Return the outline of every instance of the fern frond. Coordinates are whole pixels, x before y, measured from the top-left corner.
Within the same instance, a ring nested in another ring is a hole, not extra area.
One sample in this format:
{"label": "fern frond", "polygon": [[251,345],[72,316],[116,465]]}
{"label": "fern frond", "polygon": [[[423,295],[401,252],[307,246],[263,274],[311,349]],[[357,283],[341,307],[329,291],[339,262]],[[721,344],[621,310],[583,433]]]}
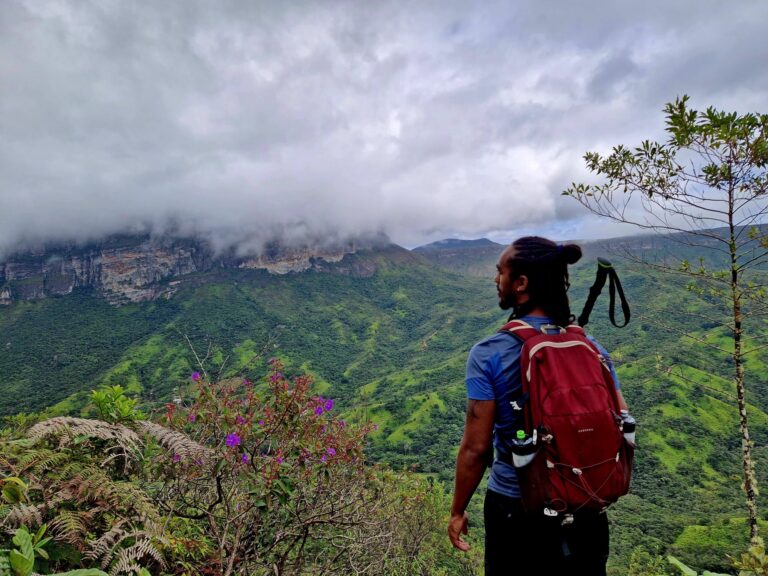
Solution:
{"label": "fern frond", "polygon": [[58,468],[72,456],[67,451],[61,450],[54,450],[46,448],[38,448],[36,449],[31,449],[27,452],[21,455],[18,460],[18,466],[22,472],[29,470],[29,471],[39,474],[46,471]]}
{"label": "fern frond", "polygon": [[160,523],[160,515],[157,508],[156,502],[147,494],[137,486],[130,482],[121,482],[116,484],[120,491],[121,496],[125,502],[130,504],[130,507],[134,512],[135,517],[143,522],[147,526],[151,523]]}
{"label": "fern frond", "polygon": [[148,557],[154,559],[157,564],[164,570],[166,564],[163,556],[149,538],[142,538],[132,545],[119,551],[117,555],[117,561],[109,573],[113,576],[129,573],[138,562],[140,560]]}
{"label": "fern frond", "polygon": [[177,454],[183,458],[207,458],[212,452],[211,450],[193,440],[183,433],[172,430],[150,421],[138,421],[136,423],[138,428],[145,433],[154,438],[164,447],[175,454]]}
{"label": "fern frond", "polygon": [[64,462],[60,468],[56,470],[54,476],[59,479],[64,480],[80,475],[89,476],[96,472],[100,471],[100,469],[92,464],[78,460],[73,459]]}
{"label": "fern frond", "polygon": [[1,524],[16,528],[23,525],[29,527],[42,525],[45,508],[41,505],[36,505],[19,504],[10,507],[8,512],[2,517]]}
{"label": "fern frond", "polygon": [[27,436],[36,441],[52,436],[59,438],[59,447],[69,445],[75,438],[82,436],[110,441],[113,441],[127,452],[138,452],[141,445],[141,439],[134,431],[120,424],[111,424],[100,420],[69,417],[55,417],[34,425],[28,432]]}
{"label": "fern frond", "polygon": [[126,522],[125,520],[118,520],[110,529],[90,544],[91,548],[84,556],[87,560],[96,560],[103,558],[101,567],[105,569],[111,561],[117,546],[126,538],[132,535],[132,532],[128,532],[122,528]]}
{"label": "fern frond", "polygon": [[89,511],[81,511],[59,510],[56,517],[49,523],[49,528],[55,536],[57,540],[68,543],[82,550],[84,542],[93,513]]}

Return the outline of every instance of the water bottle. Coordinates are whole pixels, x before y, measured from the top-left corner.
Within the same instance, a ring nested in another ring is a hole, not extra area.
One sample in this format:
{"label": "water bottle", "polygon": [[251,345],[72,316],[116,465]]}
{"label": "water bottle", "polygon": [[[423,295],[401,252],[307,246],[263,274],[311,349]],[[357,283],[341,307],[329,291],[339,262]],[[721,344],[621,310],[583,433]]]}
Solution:
{"label": "water bottle", "polygon": [[524,430],[518,430],[515,437],[511,441],[511,446],[513,465],[517,468],[524,467],[532,461],[537,451],[536,436],[535,431],[533,436],[528,436]]}
{"label": "water bottle", "polygon": [[636,423],[635,419],[631,416],[627,410],[620,410],[621,425],[620,426],[626,440],[630,443],[634,445],[635,441],[636,429]]}

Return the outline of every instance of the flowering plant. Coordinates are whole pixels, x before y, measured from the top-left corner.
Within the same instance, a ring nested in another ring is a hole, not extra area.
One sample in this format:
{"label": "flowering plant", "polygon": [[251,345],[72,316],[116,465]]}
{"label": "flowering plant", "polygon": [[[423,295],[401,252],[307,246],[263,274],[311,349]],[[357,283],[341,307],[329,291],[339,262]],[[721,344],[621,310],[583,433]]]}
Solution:
{"label": "flowering plant", "polygon": [[[256,386],[239,378],[212,384],[197,372],[192,379],[191,402],[166,411],[167,427],[189,439],[188,444],[156,459],[157,470],[166,481],[162,491],[163,507],[174,515],[196,520],[202,537],[211,542],[216,552],[209,561],[221,573],[279,566],[285,570],[309,563],[322,572],[360,555],[361,549],[336,535],[350,532],[350,528],[374,529],[369,514],[377,508],[375,485],[379,482],[376,469],[365,462],[363,448],[370,426],[350,426],[331,415],[334,400],[313,394],[311,376],[285,377],[281,362],[272,360],[268,376]],[[309,553],[322,540],[324,554]]]}

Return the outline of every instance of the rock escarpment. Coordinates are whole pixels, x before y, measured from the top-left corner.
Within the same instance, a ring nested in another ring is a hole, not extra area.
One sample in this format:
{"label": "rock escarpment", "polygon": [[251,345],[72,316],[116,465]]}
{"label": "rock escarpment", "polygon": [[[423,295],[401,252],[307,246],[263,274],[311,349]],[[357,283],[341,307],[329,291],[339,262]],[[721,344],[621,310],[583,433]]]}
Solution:
{"label": "rock escarpment", "polygon": [[[193,278],[197,274],[223,269],[238,269],[265,270],[272,274],[284,274],[309,270],[330,271],[347,256],[369,246],[351,242],[341,247],[312,247],[292,248],[271,244],[259,254],[242,256],[232,251],[222,254],[215,254],[209,245],[200,241],[184,239],[159,239],[129,237],[113,239],[88,247],[61,247],[14,255],[0,263],[0,304],[69,294],[78,289],[91,289],[114,305],[151,300],[162,296],[170,297],[186,279]],[[340,265],[339,272],[355,274],[358,269],[364,275],[371,271],[366,268]]]}

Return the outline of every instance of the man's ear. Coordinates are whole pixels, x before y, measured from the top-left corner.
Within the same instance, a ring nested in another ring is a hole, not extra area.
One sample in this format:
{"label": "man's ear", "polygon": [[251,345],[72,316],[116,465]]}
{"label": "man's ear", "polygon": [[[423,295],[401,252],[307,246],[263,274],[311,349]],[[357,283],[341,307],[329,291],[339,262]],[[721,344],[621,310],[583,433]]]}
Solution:
{"label": "man's ear", "polygon": [[527,276],[523,275],[519,275],[515,280],[515,291],[520,292],[527,292],[529,283]]}

